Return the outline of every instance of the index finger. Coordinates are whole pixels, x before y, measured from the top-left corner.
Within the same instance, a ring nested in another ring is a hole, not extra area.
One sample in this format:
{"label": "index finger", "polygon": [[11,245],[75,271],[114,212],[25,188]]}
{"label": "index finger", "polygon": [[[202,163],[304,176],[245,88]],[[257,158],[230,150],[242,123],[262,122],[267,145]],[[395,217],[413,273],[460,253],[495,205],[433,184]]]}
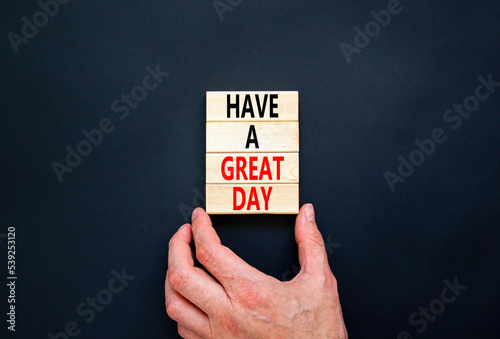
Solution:
{"label": "index finger", "polygon": [[190,245],[193,238],[190,224],[184,224],[172,238],[169,245],[167,280],[172,288],[188,300],[206,313],[212,313],[221,306],[220,303],[227,299],[227,295],[221,285],[208,277],[210,276],[202,274],[195,268]]}
{"label": "index finger", "polygon": [[231,297],[231,293],[246,283],[251,284],[250,277],[254,281],[267,276],[247,263],[228,248],[222,245],[216,232],[212,225],[210,218],[203,209],[199,208],[193,212],[192,228],[194,241],[196,246],[196,256],[198,260],[222,285]]}

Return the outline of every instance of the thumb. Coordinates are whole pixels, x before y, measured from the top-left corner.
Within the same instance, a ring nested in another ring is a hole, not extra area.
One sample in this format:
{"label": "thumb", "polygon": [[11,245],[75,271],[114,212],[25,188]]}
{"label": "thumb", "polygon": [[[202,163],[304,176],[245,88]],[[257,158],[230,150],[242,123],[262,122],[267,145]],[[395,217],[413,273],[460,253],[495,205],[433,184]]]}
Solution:
{"label": "thumb", "polygon": [[323,238],[317,227],[315,220],[315,212],[312,204],[307,204],[302,206],[296,219],[295,232],[295,238],[298,245],[299,260],[301,268],[301,272],[307,273],[324,272],[327,267],[329,267]]}

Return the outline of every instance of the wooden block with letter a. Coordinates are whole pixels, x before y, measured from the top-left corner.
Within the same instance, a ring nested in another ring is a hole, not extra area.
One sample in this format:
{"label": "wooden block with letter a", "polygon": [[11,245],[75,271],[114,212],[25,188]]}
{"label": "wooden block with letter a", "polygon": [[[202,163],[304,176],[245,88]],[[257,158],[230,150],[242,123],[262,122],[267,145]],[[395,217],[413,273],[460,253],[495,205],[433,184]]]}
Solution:
{"label": "wooden block with letter a", "polygon": [[207,122],[206,131],[207,144],[206,153],[259,152],[293,152],[298,153],[299,149],[298,132],[298,122]]}
{"label": "wooden block with letter a", "polygon": [[206,209],[209,214],[255,214],[259,213],[286,214],[297,214],[299,209],[299,134],[298,111],[298,92],[261,91],[259,92],[207,92],[206,163]]}

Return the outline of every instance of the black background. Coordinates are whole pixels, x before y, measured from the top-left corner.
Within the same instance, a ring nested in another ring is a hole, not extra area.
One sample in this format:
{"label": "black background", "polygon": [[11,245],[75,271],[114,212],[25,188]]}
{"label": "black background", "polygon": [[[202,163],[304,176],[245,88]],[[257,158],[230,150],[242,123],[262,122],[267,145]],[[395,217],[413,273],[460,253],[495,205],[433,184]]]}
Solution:
{"label": "black background", "polygon": [[[299,90],[300,101],[300,203],[314,202],[320,230],[331,246],[330,263],[337,278],[347,328],[352,338],[395,338],[403,330],[419,338],[494,338],[500,336],[499,288],[500,164],[499,146],[500,88],[454,131],[441,119],[445,111],[474,93],[480,75],[500,81],[499,52],[500,25],[498,1],[402,1],[404,9],[348,64],[338,44],[353,43],[355,25],[361,27],[371,20],[370,11],[386,8],[387,1],[247,1],[224,13],[222,22],[210,1],[71,1],[16,54],[6,36],[10,31],[20,35],[23,15],[30,18],[40,9],[35,1],[3,0],[0,6],[1,57],[0,233],[4,235],[11,224],[16,227],[17,318],[15,338],[47,338],[47,333],[63,331],[66,322],[77,321],[83,338],[176,338],[176,324],[165,315],[163,290],[169,239],[185,221],[183,210],[203,205],[205,148],[205,91],[210,90]],[[294,216],[220,216],[212,218],[223,242],[255,267],[280,279],[291,278],[298,262],[293,233]],[[405,157],[416,148],[412,140],[428,138],[435,127],[444,129],[449,138],[392,194],[382,172],[397,172],[399,154]],[[81,130],[96,128],[102,118],[110,118],[117,128],[59,184],[50,163],[64,161],[66,145],[74,147],[83,137]],[[171,74],[123,121],[109,109],[112,102],[142,82],[146,66],[157,66]],[[124,269],[136,278],[88,325],[74,311],[79,304],[108,286],[112,269]],[[407,317],[440,296],[445,279],[454,280],[469,287],[420,335]],[[6,338],[7,292],[5,288],[7,241],[2,237],[1,327]]]}

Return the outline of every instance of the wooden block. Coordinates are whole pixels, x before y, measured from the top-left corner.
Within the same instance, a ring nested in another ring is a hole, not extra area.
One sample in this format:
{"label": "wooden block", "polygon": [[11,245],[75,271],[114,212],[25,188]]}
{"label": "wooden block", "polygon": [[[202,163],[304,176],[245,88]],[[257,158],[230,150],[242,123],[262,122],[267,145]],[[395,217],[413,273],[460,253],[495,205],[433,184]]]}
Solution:
{"label": "wooden block", "polygon": [[207,92],[206,161],[206,211],[211,214],[296,214],[299,210],[298,159],[299,145],[298,114],[298,92]]}
{"label": "wooden block", "polygon": [[207,121],[271,121],[275,122],[280,121],[298,121],[298,91],[284,91],[266,92],[260,91],[258,92],[206,92],[206,103]]}
{"label": "wooden block", "polygon": [[297,214],[299,210],[299,184],[287,184],[263,185],[259,184],[251,185],[246,184],[242,185],[214,185],[206,184],[206,211],[210,214]]}
{"label": "wooden block", "polygon": [[207,153],[206,158],[206,184],[233,183],[298,183],[299,161],[299,157],[298,153],[227,153],[223,154],[217,153]]}
{"label": "wooden block", "polygon": [[[277,122],[273,123],[257,122],[207,122],[206,131],[206,152],[209,153],[257,153],[265,152],[270,153],[295,152],[299,152],[299,139],[298,122]],[[258,142],[258,148],[255,142],[248,142],[256,139]]]}

